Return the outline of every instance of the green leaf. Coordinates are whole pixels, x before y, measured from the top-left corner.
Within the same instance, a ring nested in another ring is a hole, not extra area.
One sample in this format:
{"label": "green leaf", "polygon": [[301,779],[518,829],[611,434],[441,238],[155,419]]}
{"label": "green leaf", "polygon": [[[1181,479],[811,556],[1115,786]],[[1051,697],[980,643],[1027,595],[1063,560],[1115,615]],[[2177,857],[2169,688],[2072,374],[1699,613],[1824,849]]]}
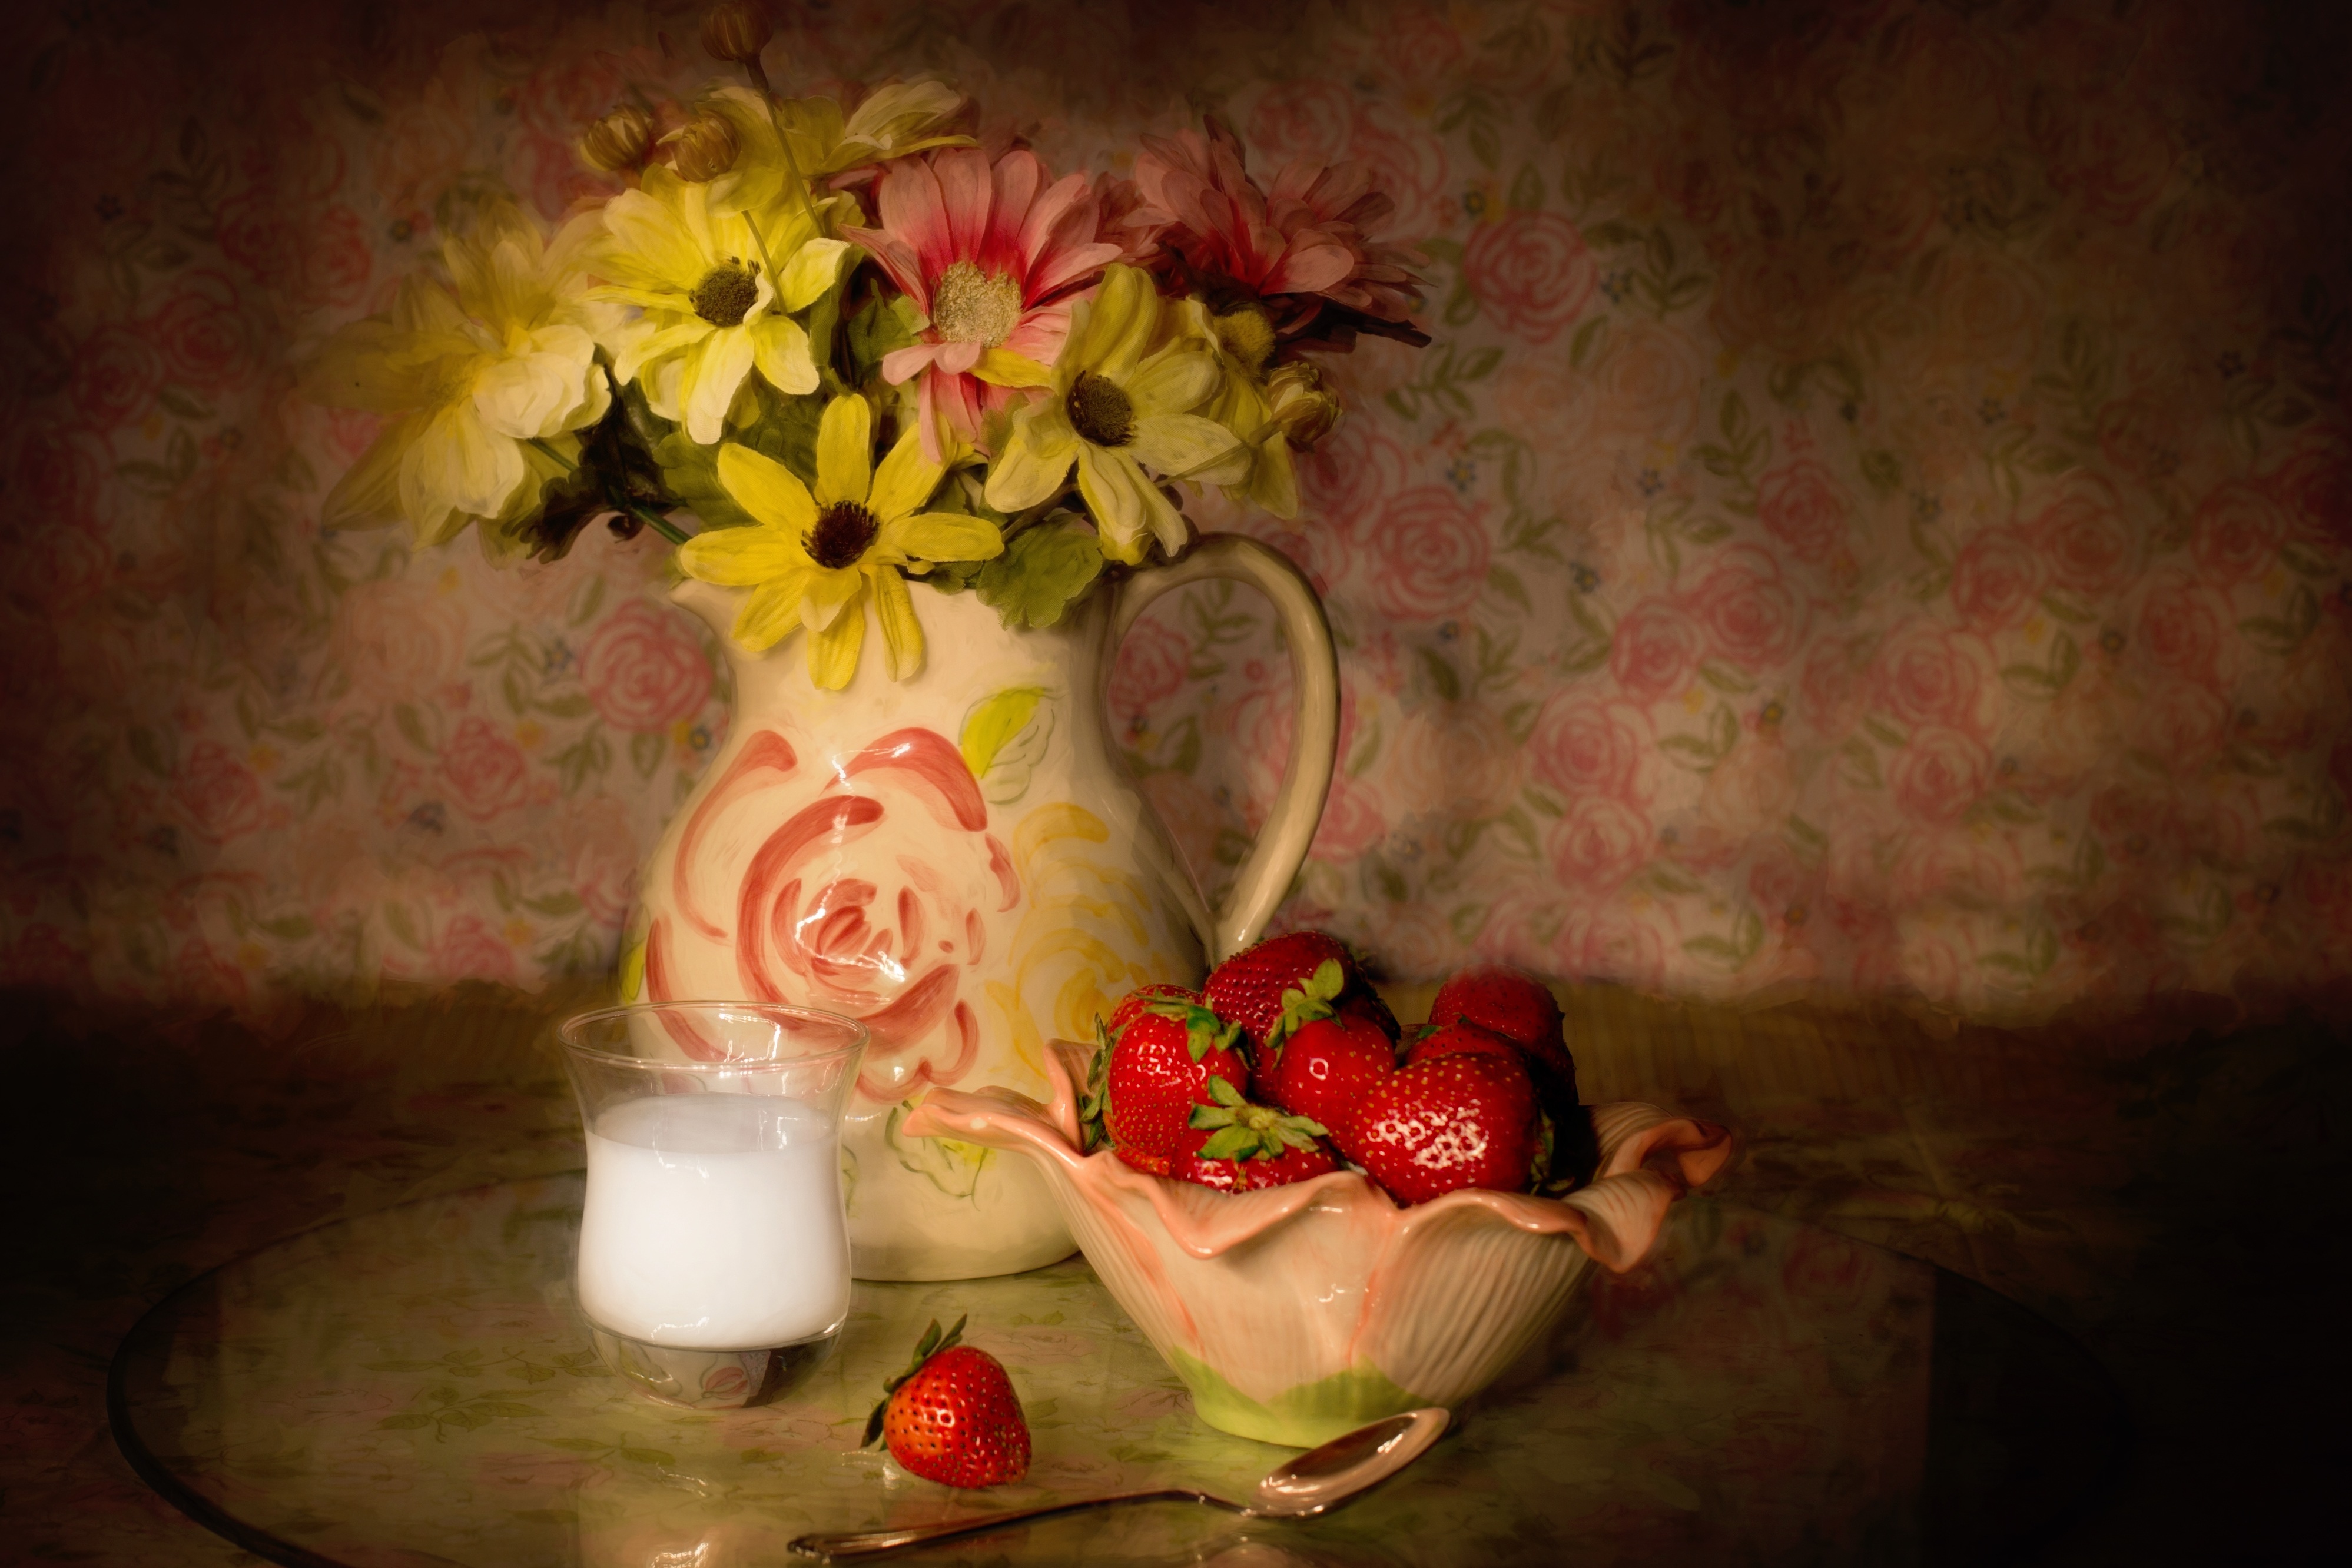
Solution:
{"label": "green leaf", "polygon": [[667,744],[662,735],[647,732],[632,736],[630,749],[632,764],[641,778],[650,779],[657,769],[667,750]]}
{"label": "green leaf", "polygon": [[677,1460],[667,1451],[647,1448],[628,1447],[618,1449],[619,1457],[632,1462],[665,1468],[674,1467]]}
{"label": "green leaf", "polygon": [[1544,202],[1544,183],[1532,162],[1523,164],[1513,181],[1506,199],[1507,206],[1515,209],[1531,211],[1540,209]]}
{"label": "green leaf", "polygon": [[1073,520],[1041,523],[1013,537],[1003,554],[983,564],[973,582],[981,600],[997,611],[1008,628],[1045,629],[1058,623],[1070,603],[1086,593],[1102,570],[1103,559],[1096,533]]}
{"label": "green leaf", "polygon": [[432,1425],[434,1417],[428,1415],[415,1413],[404,1413],[382,1418],[375,1424],[379,1429],[414,1429]]}

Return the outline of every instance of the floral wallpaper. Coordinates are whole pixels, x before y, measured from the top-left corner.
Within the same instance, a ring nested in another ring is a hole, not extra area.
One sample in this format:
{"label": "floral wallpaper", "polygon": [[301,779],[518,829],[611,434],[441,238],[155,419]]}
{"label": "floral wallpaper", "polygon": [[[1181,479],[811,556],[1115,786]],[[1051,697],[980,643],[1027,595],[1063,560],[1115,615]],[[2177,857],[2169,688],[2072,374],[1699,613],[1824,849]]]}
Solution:
{"label": "floral wallpaper", "polygon": [[[1784,5],[1508,0],[1251,7],[813,3],[789,7],[766,64],[782,87],[942,74],[1064,169],[1222,112],[1267,175],[1290,158],[1364,160],[1396,203],[1388,235],[1425,256],[1427,350],[1372,340],[1328,364],[1351,412],[1302,467],[1296,520],[1196,499],[1196,524],[1257,534],[1311,572],[1342,642],[1342,765],[1286,920],[1338,930],[1404,979],[1480,956],[1674,994],[1865,993],[1987,1019],[2141,1004],[2171,990],[2308,990],[2352,964],[2352,490],[2343,22],[2283,6],[1844,0]],[[14,22],[0,168],[16,222],[0,263],[0,981],[266,1015],[309,994],[474,978],[528,985],[614,964],[641,857],[725,730],[730,692],[709,637],[665,601],[666,546],[593,531],[564,562],[494,570],[466,542],[413,556],[395,534],[321,532],[320,500],[373,429],[297,394],[306,360],[498,188],[551,220],[602,185],[572,139],[618,99],[676,97],[708,76],[693,5],[155,7],[90,0]],[[1261,601],[1202,587],[1148,615],[1123,653],[1108,695],[1129,759],[1207,883],[1228,878],[1271,800],[1289,723],[1285,664]]]}

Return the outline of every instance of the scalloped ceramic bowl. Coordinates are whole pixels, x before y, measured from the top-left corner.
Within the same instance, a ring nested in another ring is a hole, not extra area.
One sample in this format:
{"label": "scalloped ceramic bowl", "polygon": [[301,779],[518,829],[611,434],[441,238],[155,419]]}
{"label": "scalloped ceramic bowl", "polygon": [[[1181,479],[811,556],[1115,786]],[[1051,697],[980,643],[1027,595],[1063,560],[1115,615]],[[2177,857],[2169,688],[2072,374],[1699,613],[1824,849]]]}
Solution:
{"label": "scalloped ceramic bowl", "polygon": [[1453,1406],[1491,1382],[1557,1318],[1593,1261],[1621,1272],[1648,1255],[1673,1200],[1721,1170],[1731,1152],[1726,1130],[1633,1103],[1591,1106],[1601,1157],[1594,1182],[1559,1200],[1474,1189],[1403,1208],[1366,1177],[1346,1170],[1290,1186],[1232,1195],[1133,1171],[1108,1151],[1081,1155],[1074,1084],[1084,1078],[1087,1048],[1057,1040],[1048,1050],[1049,1106],[1006,1091],[933,1091],[906,1123],[906,1132],[977,1144],[1035,1161],[1097,1274],[1191,1390],[1200,1417],[1222,1430],[1273,1443],[1312,1447],[1374,1418],[1425,1406]]}

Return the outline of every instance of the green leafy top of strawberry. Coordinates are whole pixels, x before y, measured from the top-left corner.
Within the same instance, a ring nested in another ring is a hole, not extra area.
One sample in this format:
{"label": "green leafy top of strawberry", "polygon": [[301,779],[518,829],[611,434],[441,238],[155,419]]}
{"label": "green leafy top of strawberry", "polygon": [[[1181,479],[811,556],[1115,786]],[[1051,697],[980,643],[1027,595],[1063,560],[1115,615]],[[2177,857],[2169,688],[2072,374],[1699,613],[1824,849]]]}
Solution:
{"label": "green leafy top of strawberry", "polygon": [[1209,1008],[1200,1004],[1164,998],[1149,1003],[1141,1011],[1182,1022],[1187,1028],[1187,1048],[1194,1062],[1202,1061],[1213,1050],[1231,1050],[1243,1034],[1242,1025],[1223,1020]]}
{"label": "green leafy top of strawberry", "polygon": [[1087,1080],[1078,1113],[1083,1153],[1091,1153],[1111,1142],[1104,1123],[1108,1096],[1108,1072],[1112,1046],[1109,1030],[1098,1016],[1095,1025],[1097,1047],[1089,1062]]}
{"label": "green leafy top of strawberry", "polygon": [[1214,1130],[1197,1154],[1202,1159],[1244,1159],[1279,1156],[1286,1148],[1313,1149],[1317,1138],[1328,1135],[1328,1129],[1313,1119],[1286,1113],[1276,1108],[1250,1103],[1223,1075],[1213,1075],[1208,1085],[1214,1105],[1196,1105],[1190,1113],[1190,1125],[1196,1130]]}
{"label": "green leafy top of strawberry", "polygon": [[883,1399],[872,1411],[860,1447],[870,1447],[881,1437],[890,1396],[915,1375],[932,1356],[959,1343],[961,1332],[969,1318],[967,1313],[942,1335],[938,1321],[933,1319],[919,1340],[913,1356],[906,1370],[885,1384]]}
{"label": "green leafy top of strawberry", "polygon": [[1280,996],[1281,1016],[1267,1032],[1266,1051],[1278,1053],[1282,1041],[1306,1023],[1332,1017],[1336,1011],[1336,1004],[1348,984],[1347,975],[1338,960],[1325,958],[1301,986],[1285,988]]}

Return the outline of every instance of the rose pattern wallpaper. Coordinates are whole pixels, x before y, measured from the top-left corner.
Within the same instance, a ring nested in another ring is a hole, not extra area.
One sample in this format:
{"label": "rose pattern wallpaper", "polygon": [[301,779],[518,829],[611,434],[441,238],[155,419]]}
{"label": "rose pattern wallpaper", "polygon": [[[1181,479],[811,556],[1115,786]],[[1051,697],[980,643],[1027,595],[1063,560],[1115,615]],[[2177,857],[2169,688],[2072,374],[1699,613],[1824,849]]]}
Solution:
{"label": "rose pattern wallpaper", "polygon": [[[767,65],[782,87],[940,74],[1063,169],[1218,111],[1265,175],[1291,158],[1365,160],[1397,204],[1388,235],[1425,256],[1427,350],[1372,340],[1328,363],[1350,412],[1300,470],[1302,512],[1286,523],[1205,497],[1189,515],[1276,544],[1315,577],[1342,644],[1342,758],[1311,860],[1282,918],[1341,932],[1401,979],[1433,976],[1474,954],[1675,995],[1864,994],[1983,1020],[2135,1007],[2179,988],[2242,994],[2313,989],[2352,965],[2352,446],[2342,21],[2294,7],[1987,0],[1353,3],[1258,8],[908,2],[790,6]],[[318,504],[373,430],[297,394],[305,359],[501,188],[550,221],[601,185],[571,139],[619,99],[678,98],[710,75],[692,5],[479,4],[179,12],[98,0],[31,11],[11,25],[0,513],[10,560],[0,620],[0,980],[267,1018],[300,997],[469,979],[530,985],[615,964],[639,863],[726,729],[730,693],[707,634],[665,600],[666,546],[592,531],[564,562],[495,570],[466,542],[413,556],[395,533],[323,534]],[[1289,725],[1285,663],[1262,602],[1224,586],[1172,598],[1135,629],[1108,692],[1128,758],[1207,883],[1228,877],[1274,794]]]}

